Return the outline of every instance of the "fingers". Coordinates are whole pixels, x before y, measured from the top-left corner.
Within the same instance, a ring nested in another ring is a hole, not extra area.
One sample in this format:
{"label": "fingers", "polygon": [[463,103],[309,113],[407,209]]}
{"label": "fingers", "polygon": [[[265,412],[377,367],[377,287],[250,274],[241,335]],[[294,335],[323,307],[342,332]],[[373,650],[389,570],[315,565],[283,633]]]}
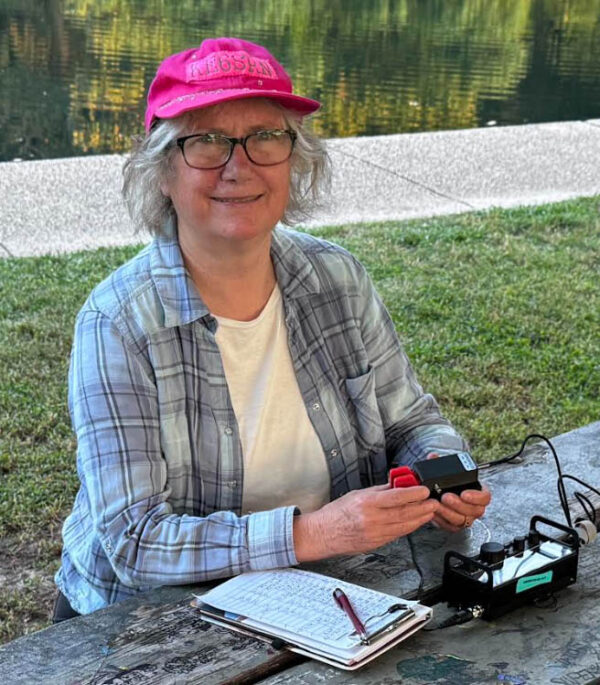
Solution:
{"label": "fingers", "polygon": [[411,533],[430,522],[452,533],[462,528],[466,516],[472,519],[481,516],[490,500],[490,491],[464,491],[460,497],[447,493],[441,502],[431,498],[428,488],[421,486],[402,488],[390,488],[386,484],[349,492],[314,512],[295,517],[294,526],[294,540],[296,556],[299,561],[307,561],[344,554],[352,554],[370,551],[396,539]]}
{"label": "fingers", "polygon": [[467,519],[472,520],[478,518],[482,514],[470,513],[452,508],[452,507],[442,504],[436,514],[436,521],[447,530],[449,525],[453,530],[462,528]]}
{"label": "fingers", "polygon": [[411,488],[378,490],[371,488],[351,492],[339,499],[327,505],[324,509],[335,523],[326,528],[338,530],[335,536],[337,544],[343,535],[355,551],[377,547],[409,533],[431,520],[440,506],[439,502],[428,497],[429,491],[424,486]]}
{"label": "fingers", "polygon": [[364,488],[364,490],[381,491],[385,490],[389,490],[391,487],[389,482],[387,483],[378,485],[369,487],[370,488]]}
{"label": "fingers", "polygon": [[442,496],[441,505],[434,520],[442,527],[447,530],[451,530],[455,531],[463,527],[466,519],[474,520],[483,516],[486,508],[491,499],[491,493],[485,486],[481,491],[473,490],[466,490],[462,492],[460,496],[451,493],[447,493]]}
{"label": "fingers", "polygon": [[443,495],[441,502],[443,510],[449,509],[456,512],[462,517],[479,518],[485,513],[485,510],[491,499],[491,495],[489,491],[478,491],[471,490],[462,492],[460,496],[450,493]]}
{"label": "fingers", "polygon": [[404,532],[397,536],[398,538],[401,535],[407,535],[411,533],[425,525],[430,522],[434,521],[436,516],[434,512],[414,520],[412,527],[410,527]]}
{"label": "fingers", "polygon": [[491,493],[486,486],[482,486],[482,490],[464,490],[461,494],[461,498],[465,501],[471,504],[484,506],[485,507],[490,503],[491,499]]}
{"label": "fingers", "polygon": [[387,516],[387,522],[380,521],[378,531],[382,544],[409,534],[433,520],[435,513],[435,508],[431,500],[419,505],[410,505],[398,510],[389,509]]}
{"label": "fingers", "polygon": [[[454,533],[458,532],[462,529],[462,525],[453,525],[440,513],[436,513],[432,519],[433,525],[446,531]],[[464,519],[460,521],[462,523]]]}
{"label": "fingers", "polygon": [[485,505],[480,505],[470,504],[466,502],[458,496],[446,493],[442,498],[439,513],[447,519],[451,523],[458,526],[463,525],[466,516],[471,519],[480,518],[485,512]]}
{"label": "fingers", "polygon": [[378,522],[382,525],[395,525],[403,523],[407,523],[411,525],[422,518],[431,519],[438,510],[440,506],[436,500],[428,499],[421,502],[410,503],[400,507],[391,507],[379,509],[378,518]]}
{"label": "fingers", "polygon": [[[377,490],[370,488],[352,492],[337,501],[344,506],[348,516],[359,518],[366,529],[380,526],[383,528],[406,523],[411,526],[417,521],[424,517],[431,518],[441,505],[437,500],[429,498],[429,490],[421,486],[407,488]],[[336,506],[334,502],[332,506]]]}
{"label": "fingers", "polygon": [[[376,492],[374,501],[375,505],[382,508],[402,506],[409,503],[423,501],[428,499],[430,495],[429,489],[424,486],[413,486],[404,488],[385,488]],[[372,490],[370,487],[368,490]]]}

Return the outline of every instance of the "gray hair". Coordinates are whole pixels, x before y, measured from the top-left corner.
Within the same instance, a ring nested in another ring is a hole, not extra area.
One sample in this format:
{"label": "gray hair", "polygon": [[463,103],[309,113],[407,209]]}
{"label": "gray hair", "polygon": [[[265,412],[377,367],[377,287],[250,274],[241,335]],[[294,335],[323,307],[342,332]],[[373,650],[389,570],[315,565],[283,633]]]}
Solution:
{"label": "gray hair", "polygon": [[[167,221],[177,218],[172,202],[161,190],[173,169],[173,160],[178,151],[173,142],[187,131],[194,120],[194,110],[174,119],[163,119],[145,136],[135,136],[133,150],[123,166],[124,181],[122,190],[126,206],[137,231],[145,229],[154,235],[160,235]],[[306,129],[300,116],[280,106],[287,127],[294,131],[297,136],[291,161],[290,198],[281,220],[287,226],[293,226],[309,218],[328,192],[331,181],[331,165],[324,141]]]}

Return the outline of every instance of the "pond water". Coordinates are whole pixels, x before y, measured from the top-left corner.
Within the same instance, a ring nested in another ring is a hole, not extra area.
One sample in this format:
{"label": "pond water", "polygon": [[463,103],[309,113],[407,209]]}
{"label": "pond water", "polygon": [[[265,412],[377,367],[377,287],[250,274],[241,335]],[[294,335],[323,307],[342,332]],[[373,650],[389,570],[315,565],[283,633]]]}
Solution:
{"label": "pond water", "polygon": [[312,128],[326,137],[342,137],[600,117],[600,0],[79,0],[0,0],[0,160],[48,158],[125,151],[132,135],[142,130],[145,92],[160,60],[169,54],[199,44],[204,37],[231,35],[262,43],[284,64],[293,78],[296,92],[321,100],[324,108],[314,119]]}

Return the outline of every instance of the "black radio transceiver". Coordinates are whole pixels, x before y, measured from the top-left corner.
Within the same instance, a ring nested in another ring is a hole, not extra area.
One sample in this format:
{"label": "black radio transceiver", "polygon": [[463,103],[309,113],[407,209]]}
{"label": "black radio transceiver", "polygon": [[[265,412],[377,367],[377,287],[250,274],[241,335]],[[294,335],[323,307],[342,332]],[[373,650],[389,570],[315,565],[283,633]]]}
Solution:
{"label": "black radio transceiver", "polygon": [[[477,611],[477,615],[484,619],[493,619],[513,609],[543,597],[576,581],[578,560],[579,538],[576,530],[540,516],[533,516],[528,534],[516,537],[509,543],[487,542],[481,545],[479,556],[469,557],[453,551],[446,553],[444,562],[443,595],[450,606]],[[555,537],[540,532],[537,526],[539,522],[558,531],[563,534]]]}

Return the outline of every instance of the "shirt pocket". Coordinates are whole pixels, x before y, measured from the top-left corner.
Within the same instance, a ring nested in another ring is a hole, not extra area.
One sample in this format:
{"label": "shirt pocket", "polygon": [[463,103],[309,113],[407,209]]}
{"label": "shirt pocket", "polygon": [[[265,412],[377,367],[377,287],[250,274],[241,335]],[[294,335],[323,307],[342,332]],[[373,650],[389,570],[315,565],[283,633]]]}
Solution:
{"label": "shirt pocket", "polygon": [[354,422],[356,439],[363,456],[372,452],[379,452],[385,447],[385,437],[382,419],[378,406],[375,390],[375,378],[373,366],[366,373],[358,377],[345,379],[346,389],[354,410]]}

